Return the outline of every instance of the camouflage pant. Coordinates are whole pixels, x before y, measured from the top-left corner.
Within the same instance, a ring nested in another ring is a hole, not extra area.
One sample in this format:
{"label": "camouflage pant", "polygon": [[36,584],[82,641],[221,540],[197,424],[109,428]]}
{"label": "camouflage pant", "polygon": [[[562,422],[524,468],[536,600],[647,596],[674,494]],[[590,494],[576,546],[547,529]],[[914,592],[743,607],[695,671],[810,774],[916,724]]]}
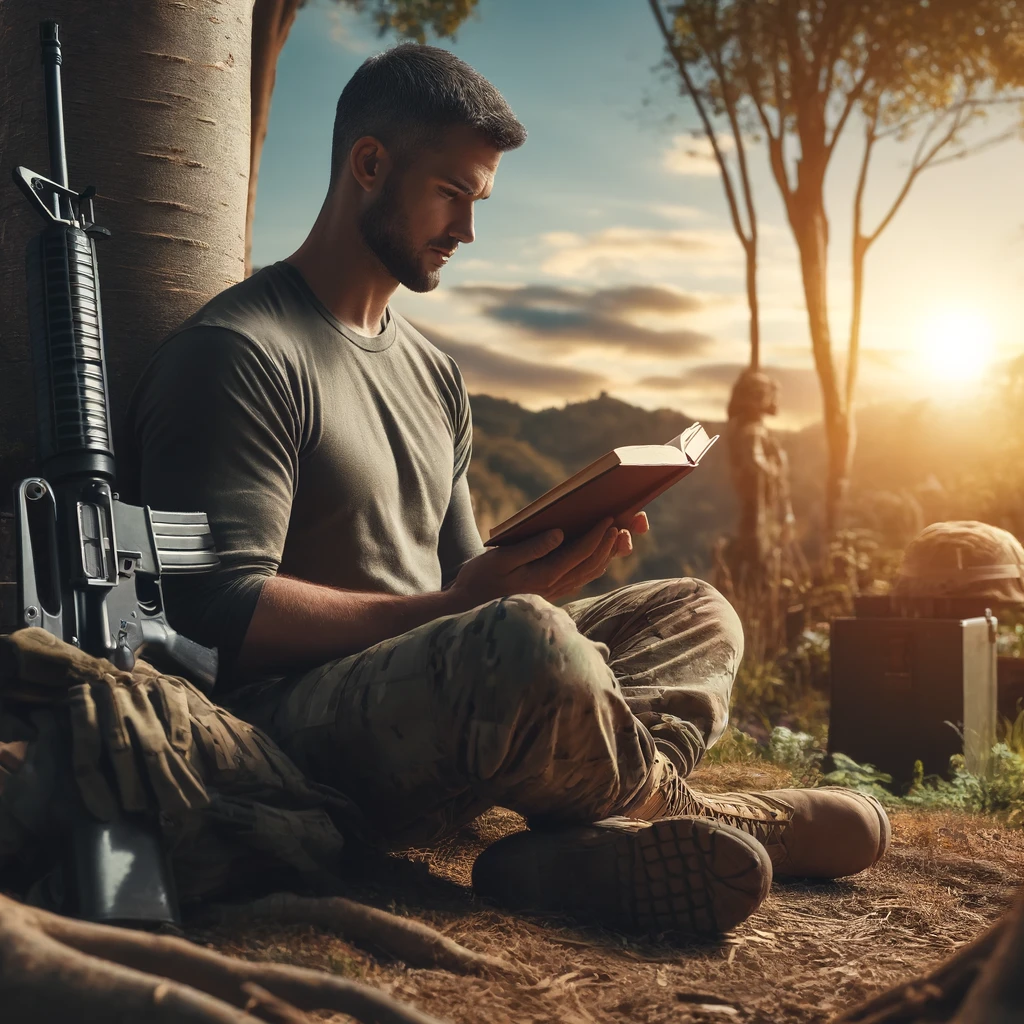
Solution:
{"label": "camouflage pant", "polygon": [[647,778],[654,755],[652,733],[667,735],[683,753],[686,771],[726,729],[731,688],[743,649],[742,629],[734,610],[712,586],[692,578],[637,583],[559,608],[534,595],[514,595],[435,621],[299,676],[258,684],[239,693],[232,705],[236,712],[265,729],[308,776],[346,792],[385,840],[399,846],[435,841],[493,805],[508,807],[533,819],[568,822],[599,820],[624,808]]}

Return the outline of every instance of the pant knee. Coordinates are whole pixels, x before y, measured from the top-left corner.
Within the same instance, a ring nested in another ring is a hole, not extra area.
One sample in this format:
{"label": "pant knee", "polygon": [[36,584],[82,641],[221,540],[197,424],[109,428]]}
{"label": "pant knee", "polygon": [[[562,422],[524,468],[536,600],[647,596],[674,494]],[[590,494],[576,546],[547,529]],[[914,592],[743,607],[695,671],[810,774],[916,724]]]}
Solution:
{"label": "pant knee", "polygon": [[688,618],[701,623],[701,631],[707,639],[711,639],[726,659],[738,666],[744,651],[744,634],[742,624],[736,611],[727,599],[711,584],[698,578],[684,577],[651,581],[648,585],[655,591],[656,602],[667,606],[684,605],[689,613]]}
{"label": "pant knee", "polygon": [[741,621],[734,607],[719,591],[710,584],[701,580],[694,580],[698,585],[698,604],[719,632],[720,644],[732,651],[737,666],[742,658],[744,650],[744,633]]}
{"label": "pant knee", "polygon": [[551,707],[564,701],[586,699],[595,691],[615,686],[614,676],[607,664],[607,648],[582,636],[567,613],[537,595],[516,595],[500,600],[493,629],[493,657],[489,659],[488,675],[509,701],[514,704],[543,702]]}
{"label": "pant knee", "polygon": [[[503,599],[487,609],[488,625],[480,638],[485,646],[481,664],[477,661],[471,688],[464,693],[469,705],[463,749],[468,774],[482,781],[510,775],[528,777],[545,774],[559,751],[591,748],[594,730],[602,734],[609,731],[608,719],[615,701],[609,698],[618,688],[601,646],[580,635],[566,612],[536,596],[516,596]],[[621,714],[625,720],[633,717],[620,696]]]}

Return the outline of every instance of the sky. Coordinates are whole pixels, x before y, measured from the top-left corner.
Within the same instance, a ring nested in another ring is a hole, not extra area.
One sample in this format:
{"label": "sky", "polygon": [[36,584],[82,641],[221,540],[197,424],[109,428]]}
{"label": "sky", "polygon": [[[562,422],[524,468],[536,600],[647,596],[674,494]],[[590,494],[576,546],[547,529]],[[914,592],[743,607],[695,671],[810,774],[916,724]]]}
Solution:
{"label": "sky", "polygon": [[[499,395],[535,409],[593,397],[602,391],[645,408],[675,408],[692,416],[721,421],[732,380],[750,358],[743,255],[731,225],[718,171],[694,130],[695,113],[663,70],[661,38],[645,0],[483,0],[453,40],[434,41],[462,57],[499,88],[530,134],[524,148],[503,155],[491,199],[476,205],[476,242],[459,248],[434,292],[418,295],[400,288],[391,305],[458,361],[471,391]],[[992,384],[1007,361],[1024,352],[1024,143],[1016,140],[924,173],[868,257],[858,405],[907,399],[968,400]],[[326,0],[313,0],[301,10],[281,56],[257,194],[252,262],[261,266],[294,252],[315,218],[327,187],[334,108],[342,87],[363,59],[394,42],[378,36],[369,18]],[[783,385],[779,426],[800,426],[819,418],[820,406],[795,248],[764,150],[755,144],[750,154],[761,235],[762,363]],[[834,156],[828,179],[830,319],[836,350],[845,351],[850,309],[850,213],[859,153],[856,123]],[[864,208],[869,226],[883,215],[905,176],[913,144],[890,143],[877,154]],[[977,139],[1010,125],[1005,113],[991,119]]]}

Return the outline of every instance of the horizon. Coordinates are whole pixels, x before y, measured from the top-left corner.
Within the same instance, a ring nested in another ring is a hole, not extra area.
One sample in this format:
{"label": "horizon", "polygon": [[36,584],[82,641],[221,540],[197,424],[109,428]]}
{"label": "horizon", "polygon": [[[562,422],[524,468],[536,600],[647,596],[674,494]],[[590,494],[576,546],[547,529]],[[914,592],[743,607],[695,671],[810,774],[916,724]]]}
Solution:
{"label": "horizon", "polygon": [[[694,112],[653,69],[663,54],[651,13],[609,0],[595,0],[584,19],[569,6],[524,0],[513,8],[482,0],[453,40],[430,40],[467,60],[501,90],[531,135],[523,149],[504,155],[491,201],[478,212],[478,240],[455,255],[436,291],[418,296],[399,288],[393,306],[459,362],[471,391],[498,394],[533,410],[593,397],[602,390],[632,405],[721,421],[731,382],[749,361],[742,251],[728,220],[720,179],[703,140],[689,137]],[[1024,348],[1020,325],[1024,317],[1024,240],[1015,185],[1022,148],[1017,140],[925,173],[868,258],[858,408],[906,397],[975,400]],[[296,248],[314,218],[326,186],[333,110],[341,88],[364,58],[394,42],[377,36],[366,16],[316,2],[301,10],[281,57],[259,184],[254,233],[253,263],[273,262]],[[782,382],[779,429],[795,429],[820,419],[820,403],[794,245],[760,146],[751,155],[761,234],[762,367]],[[833,157],[828,189],[831,230],[829,285],[834,349],[844,351],[849,304],[849,221],[854,125]],[[889,201],[913,147],[893,144],[880,153],[868,197],[867,221],[871,225]],[[997,113],[987,128],[1010,122]]]}

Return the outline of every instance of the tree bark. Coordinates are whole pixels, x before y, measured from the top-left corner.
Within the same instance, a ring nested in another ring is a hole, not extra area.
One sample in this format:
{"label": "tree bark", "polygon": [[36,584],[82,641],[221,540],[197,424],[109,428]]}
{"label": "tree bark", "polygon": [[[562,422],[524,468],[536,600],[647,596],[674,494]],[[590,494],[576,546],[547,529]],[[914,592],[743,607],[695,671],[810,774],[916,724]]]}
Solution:
{"label": "tree bark", "polygon": [[13,481],[27,474],[35,452],[35,423],[27,323],[24,265],[26,242],[43,224],[11,181],[9,169],[19,163],[49,173],[38,27],[43,17],[59,22],[64,49],[63,82],[70,186],[97,185],[96,217],[114,235],[98,247],[113,427],[117,436],[131,388],[161,338],[216,293],[241,279],[244,267],[245,209],[249,159],[250,0],[156,0],[143,4],[127,0],[105,0],[101,5],[58,0],[0,3],[0,305],[5,319],[0,341],[0,486],[5,504]]}
{"label": "tree bark", "polygon": [[750,368],[754,370],[760,370],[760,341],[759,318],[759,303],[757,289],[757,240],[755,235],[750,241],[744,243],[746,271],[746,290],[750,320],[749,329],[750,351]]}
{"label": "tree bark", "polygon": [[840,527],[849,484],[849,474],[855,442],[855,428],[852,409],[843,400],[835,370],[828,313],[827,281],[828,261],[828,224],[824,201],[824,178],[822,174],[804,178],[793,194],[789,212],[791,225],[798,250],[814,361],[821,388],[827,455],[824,526],[826,537],[833,535]]}
{"label": "tree bark", "polygon": [[245,276],[252,272],[252,235],[259,167],[268,126],[271,101],[276,79],[276,68],[279,57],[303,0],[255,0],[252,17],[251,108],[249,176],[245,223]]}

